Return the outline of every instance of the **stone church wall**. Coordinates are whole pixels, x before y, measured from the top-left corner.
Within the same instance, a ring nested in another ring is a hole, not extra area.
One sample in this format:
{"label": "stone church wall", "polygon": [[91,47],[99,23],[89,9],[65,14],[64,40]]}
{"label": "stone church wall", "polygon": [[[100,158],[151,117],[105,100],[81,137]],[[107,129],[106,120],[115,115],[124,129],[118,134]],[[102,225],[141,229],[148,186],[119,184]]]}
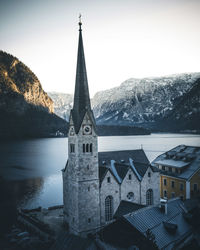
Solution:
{"label": "stone church wall", "polygon": [[[132,202],[136,203],[140,203],[140,183],[131,169],[130,168],[126,175],[121,185],[121,200],[131,201]],[[127,196],[128,192],[129,194],[131,191],[134,195],[134,197],[132,199],[128,199]],[[131,180],[129,180],[129,175],[131,175]]]}
{"label": "stone church wall", "polygon": [[[107,222],[105,222],[105,200],[107,196],[112,196],[113,198],[113,212],[115,212],[119,205],[120,201],[120,186],[112,174],[108,171],[104,179],[101,184],[100,190],[100,194],[101,212],[101,225],[102,225]],[[107,178],[110,177],[110,183],[108,183]]]}

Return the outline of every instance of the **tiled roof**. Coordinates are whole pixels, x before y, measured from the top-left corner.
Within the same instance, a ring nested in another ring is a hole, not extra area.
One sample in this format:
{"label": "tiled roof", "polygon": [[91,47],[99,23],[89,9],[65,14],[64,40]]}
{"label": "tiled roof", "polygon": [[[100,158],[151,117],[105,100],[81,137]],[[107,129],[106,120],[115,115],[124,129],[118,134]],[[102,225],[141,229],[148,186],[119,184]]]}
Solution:
{"label": "tiled roof", "polygon": [[146,164],[149,164],[149,161],[146,155],[142,149],[137,149],[139,150],[131,150],[117,151],[99,152],[99,166],[103,165],[102,161],[103,162],[104,160],[106,164],[110,164],[111,159],[112,160],[115,160],[115,162],[120,163],[128,163],[129,165],[129,158],[133,159],[134,162],[138,162]]}
{"label": "tiled roof", "polygon": [[[176,198],[168,201],[167,208],[167,214],[161,211],[158,206],[150,206],[131,213],[124,216],[125,220],[127,221],[145,236],[148,229],[152,232],[155,237],[156,243],[159,248],[160,249],[169,247],[170,250],[176,242],[180,240],[184,236],[192,232],[192,228],[185,220],[183,216],[184,209],[183,208],[184,204],[181,200]],[[177,229],[175,233],[170,233],[166,228],[166,227],[162,222],[166,222],[177,225]]]}
{"label": "tiled roof", "polygon": [[158,165],[169,166],[176,168],[180,168],[181,169],[181,173],[173,173],[168,171],[162,171],[163,174],[169,175],[188,180],[189,179],[200,169],[200,147],[188,146],[184,145],[180,145],[176,147],[165,153],[160,155],[152,162],[152,166],[157,167]]}
{"label": "tiled roof", "polygon": [[117,209],[114,215],[114,218],[118,218],[124,215],[135,211],[144,207],[146,206],[139,204],[123,200],[120,203],[120,204]]}
{"label": "tiled roof", "polygon": [[148,160],[143,150],[127,150],[125,151],[118,151],[100,152],[99,155],[99,173],[100,181],[102,182],[104,177],[106,173],[106,171],[110,171],[113,175],[119,184],[121,184],[129,169],[132,169],[133,172],[140,182],[142,178],[146,172],[146,171],[150,165]]}

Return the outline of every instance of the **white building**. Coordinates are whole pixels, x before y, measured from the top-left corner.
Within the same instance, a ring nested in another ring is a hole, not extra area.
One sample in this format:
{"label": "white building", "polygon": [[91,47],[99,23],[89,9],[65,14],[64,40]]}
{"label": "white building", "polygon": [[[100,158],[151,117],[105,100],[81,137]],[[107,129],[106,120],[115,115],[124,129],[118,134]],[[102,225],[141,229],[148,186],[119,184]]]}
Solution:
{"label": "white building", "polygon": [[97,130],[93,113],[91,109],[87,78],[82,36],[81,22],[79,22],[79,39],[76,78],[74,101],[74,105],[71,111],[70,116],[68,139],[68,144],[69,154],[66,166],[63,170],[63,189],[64,211],[64,220],[69,225],[69,229],[71,233],[83,236],[95,231],[111,221],[114,213],[117,209],[121,200],[125,200],[139,204],[150,205],[159,203],[160,193],[160,178],[156,168],[150,166],[149,162],[143,150],[111,151],[113,152],[98,152]]}

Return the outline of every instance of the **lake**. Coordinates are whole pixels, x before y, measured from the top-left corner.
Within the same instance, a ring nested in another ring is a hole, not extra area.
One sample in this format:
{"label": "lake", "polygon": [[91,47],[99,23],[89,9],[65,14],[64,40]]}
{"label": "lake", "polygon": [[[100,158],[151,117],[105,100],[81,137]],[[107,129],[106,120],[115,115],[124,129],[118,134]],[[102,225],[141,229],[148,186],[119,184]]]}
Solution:
{"label": "lake", "polygon": [[[8,201],[16,207],[31,208],[40,206],[45,207],[62,204],[62,176],[61,171],[65,166],[68,155],[68,138],[46,138],[44,139],[35,139],[16,141],[12,141],[0,142],[0,174],[3,178],[3,182],[1,179],[0,201],[6,202]],[[98,139],[99,151],[109,151],[135,149],[143,148],[150,161],[160,154],[180,144],[195,146],[200,146],[200,135],[182,134],[155,134],[140,136],[123,136],[101,137]]]}

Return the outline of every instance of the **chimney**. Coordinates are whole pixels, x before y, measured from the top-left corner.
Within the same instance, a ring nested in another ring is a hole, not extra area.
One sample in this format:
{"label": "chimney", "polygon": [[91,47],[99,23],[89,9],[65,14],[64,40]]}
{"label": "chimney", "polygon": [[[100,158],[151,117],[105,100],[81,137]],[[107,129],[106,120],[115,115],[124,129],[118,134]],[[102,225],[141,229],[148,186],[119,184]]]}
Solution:
{"label": "chimney", "polygon": [[159,206],[161,211],[167,215],[167,199],[162,199],[161,197],[160,201],[160,205]]}

